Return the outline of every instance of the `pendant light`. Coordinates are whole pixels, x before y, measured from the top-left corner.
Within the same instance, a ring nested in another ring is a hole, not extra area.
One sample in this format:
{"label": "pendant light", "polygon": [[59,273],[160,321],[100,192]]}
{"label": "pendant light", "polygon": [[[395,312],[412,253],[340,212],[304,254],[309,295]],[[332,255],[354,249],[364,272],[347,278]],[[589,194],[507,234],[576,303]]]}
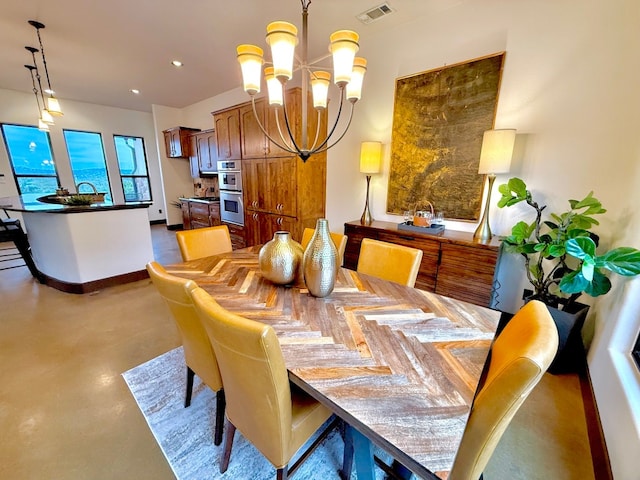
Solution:
{"label": "pendant light", "polygon": [[59,101],[54,95],[54,91],[51,85],[43,44],[41,39],[40,30],[45,28],[45,25],[40,22],[33,20],[29,20],[28,23],[36,29],[43,64],[48,88],[46,91],[48,95],[46,104],[44,106],[50,115],[57,116],[62,116],[63,114]]}

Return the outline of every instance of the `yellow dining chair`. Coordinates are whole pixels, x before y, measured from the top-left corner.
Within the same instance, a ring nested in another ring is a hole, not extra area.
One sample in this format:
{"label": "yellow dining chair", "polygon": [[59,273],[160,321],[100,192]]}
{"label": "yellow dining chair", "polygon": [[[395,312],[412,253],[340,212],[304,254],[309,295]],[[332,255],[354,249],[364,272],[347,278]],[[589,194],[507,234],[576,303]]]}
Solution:
{"label": "yellow dining chair", "polygon": [[547,370],[557,352],[558,342],[557,328],[546,306],[538,301],[530,301],[514,316],[499,335],[492,346],[486,378],[475,398],[460,446],[448,479],[453,480],[478,480],[483,472],[501,437],[519,408]]}
{"label": "yellow dining chair", "polygon": [[232,251],[232,246],[229,231],[227,225],[218,226],[186,230],[176,232],[176,237],[183,261],[188,261]]}
{"label": "yellow dining chair", "polygon": [[221,377],[216,357],[207,334],[196,311],[190,296],[185,289],[186,284],[196,286],[195,282],[170,275],[158,262],[149,262],[146,267],[152,281],[169,308],[178,328],[182,341],[187,369],[187,382],[185,400],[185,408],[190,405],[193,387],[194,375],[198,376],[204,383],[216,393],[216,414],[214,440],[214,445],[220,445],[222,439],[225,402],[225,396]]}
{"label": "yellow dining chair", "polygon": [[[341,233],[330,232],[331,237],[338,251],[338,255],[340,260],[340,265],[343,265],[344,255],[348,238],[347,235],[339,234]],[[305,228],[303,232],[302,238],[300,242],[304,251],[310,242],[315,230],[310,228]]]}
{"label": "yellow dining chair", "polygon": [[[228,466],[236,427],[277,469],[277,480],[284,480],[297,468],[308,452],[301,455],[300,460],[289,469],[288,464],[293,456],[300,448],[331,416],[331,411],[297,387],[290,383],[278,339],[271,326],[236,315],[223,308],[203,289],[191,284],[186,287],[190,293],[216,352],[227,399],[224,448],[221,454],[220,472],[224,473]],[[315,448],[334,425],[334,420],[310,449]]]}
{"label": "yellow dining chair", "polygon": [[414,286],[416,280],[423,254],[422,250],[414,248],[366,238],[364,238],[361,243],[360,253],[356,270],[360,273],[374,276],[397,283],[412,287]]}

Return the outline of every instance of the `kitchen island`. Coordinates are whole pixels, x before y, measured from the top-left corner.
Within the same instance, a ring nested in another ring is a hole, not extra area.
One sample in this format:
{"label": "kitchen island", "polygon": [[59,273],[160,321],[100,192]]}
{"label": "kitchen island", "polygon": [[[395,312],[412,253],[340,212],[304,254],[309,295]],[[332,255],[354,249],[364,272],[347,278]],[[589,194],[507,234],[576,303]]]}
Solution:
{"label": "kitchen island", "polygon": [[45,284],[67,293],[88,293],[108,286],[140,280],[148,276],[145,267],[146,263],[153,259],[150,224],[147,212],[150,202],[118,204],[103,202],[84,206],[71,206],[47,203],[38,200],[40,195],[29,194],[20,196],[0,198],[0,208],[6,211],[20,212],[31,247],[32,256]]}

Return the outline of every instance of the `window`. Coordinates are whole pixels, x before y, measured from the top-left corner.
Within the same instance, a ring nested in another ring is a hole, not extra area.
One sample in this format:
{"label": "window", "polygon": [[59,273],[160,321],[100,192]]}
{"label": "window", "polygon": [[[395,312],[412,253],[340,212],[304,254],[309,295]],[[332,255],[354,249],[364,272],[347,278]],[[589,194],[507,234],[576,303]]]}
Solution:
{"label": "window", "polygon": [[[98,192],[106,194],[104,199],[111,201],[112,199],[101,135],[98,133],[68,130],[63,130],[65,140],[69,157],[71,168],[76,186],[83,182],[87,182],[94,186]],[[79,193],[91,193],[91,186],[85,185],[78,188]]]}
{"label": "window", "polygon": [[114,140],[116,152],[124,194],[125,202],[152,201],[144,143],[141,137],[114,135]]}
{"label": "window", "polygon": [[6,124],[1,124],[2,131],[19,194],[54,194],[59,185],[59,178],[53,156],[48,132],[40,131],[37,127]]}

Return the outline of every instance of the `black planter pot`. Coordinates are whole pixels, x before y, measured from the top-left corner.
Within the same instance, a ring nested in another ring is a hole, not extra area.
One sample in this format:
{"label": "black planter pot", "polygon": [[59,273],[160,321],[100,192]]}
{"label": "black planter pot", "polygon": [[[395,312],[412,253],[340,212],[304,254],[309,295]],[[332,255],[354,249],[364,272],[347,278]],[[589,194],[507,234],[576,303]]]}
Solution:
{"label": "black planter pot", "polygon": [[[578,373],[584,368],[585,362],[585,353],[581,333],[590,305],[574,302],[565,306],[560,305],[559,308],[547,305],[547,307],[557,327],[559,339],[558,351],[548,371],[553,374],[574,373]],[[510,320],[513,314],[503,313],[501,317],[502,328]],[[532,292],[525,290],[525,295],[522,297],[527,301],[534,299],[531,295]]]}

